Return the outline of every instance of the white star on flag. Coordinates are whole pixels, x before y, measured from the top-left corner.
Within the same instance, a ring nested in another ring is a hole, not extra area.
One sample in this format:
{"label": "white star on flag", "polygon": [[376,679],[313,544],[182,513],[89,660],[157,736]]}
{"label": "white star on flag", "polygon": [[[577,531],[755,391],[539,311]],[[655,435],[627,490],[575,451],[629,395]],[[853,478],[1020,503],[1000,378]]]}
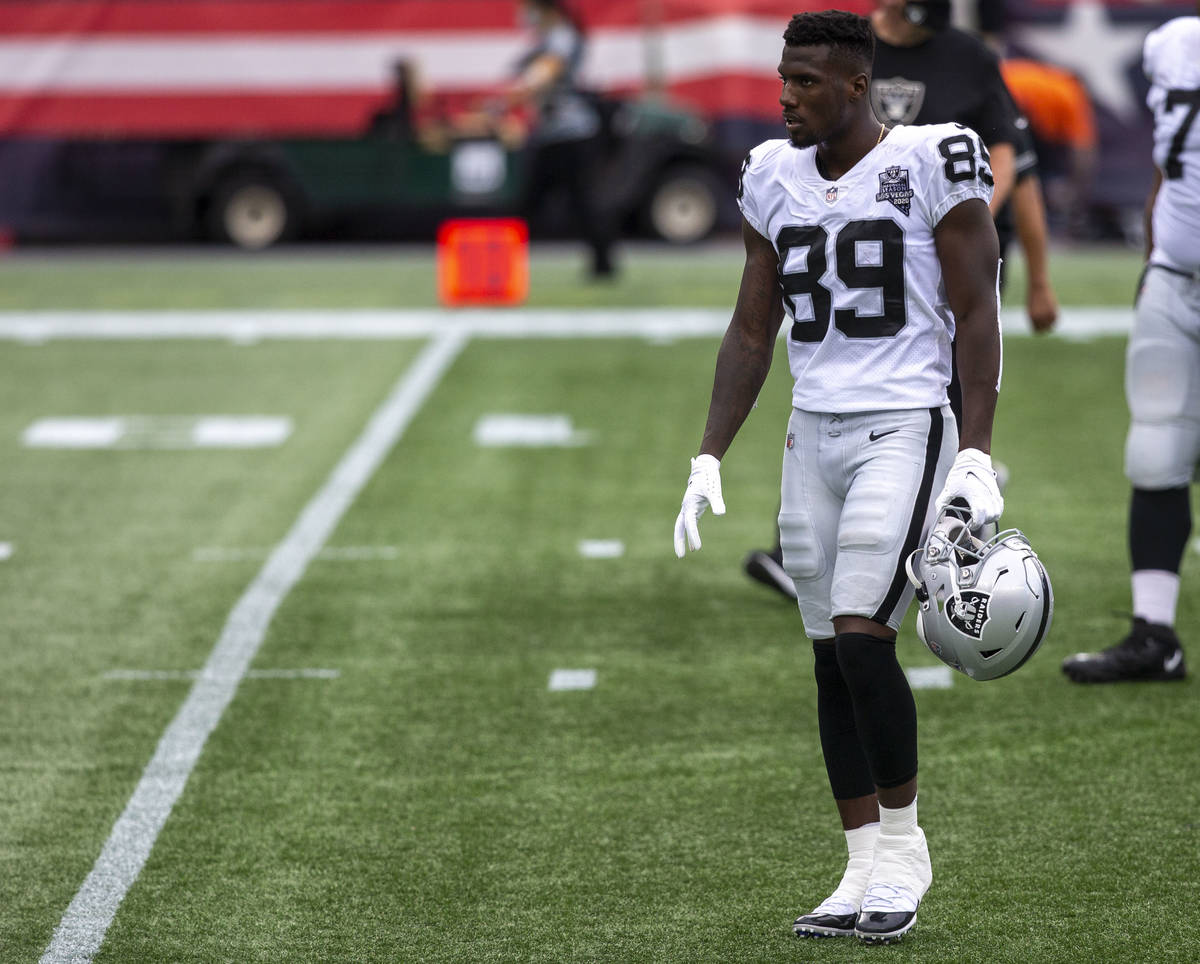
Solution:
{"label": "white star on flag", "polygon": [[1109,17],[1104,4],[1095,0],[1075,0],[1069,6],[1062,22],[1056,25],[1023,26],[1016,31],[1020,45],[1045,60],[1076,73],[1084,83],[1095,101],[1122,119],[1128,119],[1136,113],[1138,106],[1127,76],[1127,68],[1132,64],[1140,64],[1144,39],[1154,25],[1144,23],[1114,23]]}

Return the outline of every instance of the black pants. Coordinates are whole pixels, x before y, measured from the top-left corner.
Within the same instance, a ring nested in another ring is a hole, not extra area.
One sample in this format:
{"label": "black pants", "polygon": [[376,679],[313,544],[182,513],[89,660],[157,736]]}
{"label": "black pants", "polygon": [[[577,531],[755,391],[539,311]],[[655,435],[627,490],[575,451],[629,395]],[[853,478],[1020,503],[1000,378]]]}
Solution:
{"label": "black pants", "polygon": [[542,144],[533,148],[523,208],[527,217],[531,219],[548,196],[558,191],[564,191],[569,212],[576,229],[589,245],[592,257],[591,268],[593,275],[610,275],[614,269],[611,257],[612,233],[603,206],[596,197],[592,173],[595,166],[595,154],[598,147],[598,137],[582,140],[568,140]]}

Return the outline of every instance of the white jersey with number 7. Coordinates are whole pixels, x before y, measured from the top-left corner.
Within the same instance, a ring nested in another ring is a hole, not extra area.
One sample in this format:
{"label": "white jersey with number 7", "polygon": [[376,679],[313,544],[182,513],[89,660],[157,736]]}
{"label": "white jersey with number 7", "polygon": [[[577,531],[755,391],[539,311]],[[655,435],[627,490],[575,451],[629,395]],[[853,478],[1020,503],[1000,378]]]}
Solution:
{"label": "white jersey with number 7", "polygon": [[1200,17],[1192,16],[1171,20],[1151,32],[1145,40],[1143,66],[1151,85],[1146,101],[1154,115],[1154,160],[1164,177],[1155,202],[1152,225],[1154,246],[1150,261],[1190,273],[1200,270]]}

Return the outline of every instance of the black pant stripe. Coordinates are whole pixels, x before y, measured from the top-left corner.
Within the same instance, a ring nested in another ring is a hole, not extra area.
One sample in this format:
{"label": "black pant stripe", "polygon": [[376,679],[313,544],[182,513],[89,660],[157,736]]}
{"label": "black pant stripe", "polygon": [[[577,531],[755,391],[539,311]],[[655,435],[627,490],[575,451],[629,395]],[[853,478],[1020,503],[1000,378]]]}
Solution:
{"label": "black pant stripe", "polygon": [[885,625],[893,615],[908,582],[905,567],[906,560],[919,546],[924,521],[932,496],[932,490],[943,439],[943,418],[940,407],[930,410],[930,428],[927,440],[922,478],[914,503],[907,534],[902,547],[894,576],[884,600],[871,619]]}

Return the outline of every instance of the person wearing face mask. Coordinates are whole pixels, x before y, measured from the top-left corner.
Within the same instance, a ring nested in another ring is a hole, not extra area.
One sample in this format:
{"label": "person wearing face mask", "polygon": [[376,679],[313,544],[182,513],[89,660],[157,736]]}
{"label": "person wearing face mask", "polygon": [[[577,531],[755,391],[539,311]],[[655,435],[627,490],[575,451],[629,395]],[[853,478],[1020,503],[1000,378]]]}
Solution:
{"label": "person wearing face mask", "polygon": [[529,167],[523,209],[531,215],[551,193],[563,192],[576,227],[588,243],[591,252],[590,273],[593,278],[609,278],[615,273],[612,251],[612,233],[603,207],[595,196],[593,171],[604,122],[594,101],[580,88],[579,77],[585,50],[584,31],[563,0],[522,0],[520,11],[521,22],[533,31],[533,43],[517,62],[515,76],[504,91],[504,99],[509,107],[531,107],[537,119],[529,139]]}

